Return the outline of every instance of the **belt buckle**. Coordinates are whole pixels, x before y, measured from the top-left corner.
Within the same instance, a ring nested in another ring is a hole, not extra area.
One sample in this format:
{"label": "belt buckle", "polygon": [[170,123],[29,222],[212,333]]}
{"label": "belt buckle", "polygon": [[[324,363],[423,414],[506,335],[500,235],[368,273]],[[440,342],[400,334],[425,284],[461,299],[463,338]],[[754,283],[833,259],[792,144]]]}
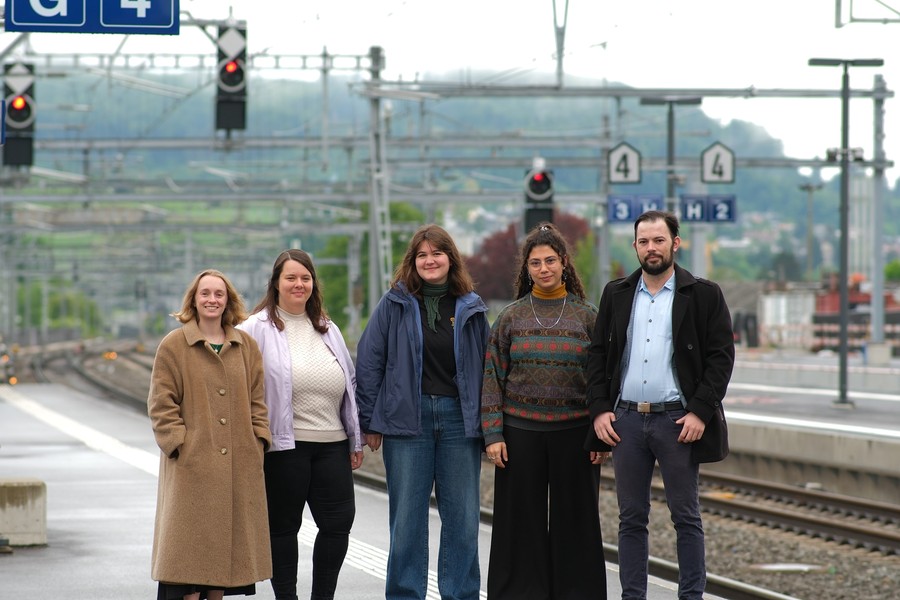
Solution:
{"label": "belt buckle", "polygon": [[650,413],[651,411],[651,404],[648,402],[638,402],[637,405],[637,411],[640,413]]}

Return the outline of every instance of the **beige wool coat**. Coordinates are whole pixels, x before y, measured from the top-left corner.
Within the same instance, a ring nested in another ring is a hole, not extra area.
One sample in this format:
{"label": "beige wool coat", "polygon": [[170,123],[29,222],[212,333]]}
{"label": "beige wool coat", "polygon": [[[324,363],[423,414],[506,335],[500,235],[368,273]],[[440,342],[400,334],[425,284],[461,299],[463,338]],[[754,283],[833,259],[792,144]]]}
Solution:
{"label": "beige wool coat", "polygon": [[230,587],[246,585],[270,578],[272,572],[262,455],[271,442],[264,395],[262,359],[256,342],[246,333],[226,326],[226,340],[218,355],[204,340],[195,321],[169,333],[158,346],[151,377],[148,410],[157,444],[161,450],[156,517],[152,553],[151,577],[156,581]]}

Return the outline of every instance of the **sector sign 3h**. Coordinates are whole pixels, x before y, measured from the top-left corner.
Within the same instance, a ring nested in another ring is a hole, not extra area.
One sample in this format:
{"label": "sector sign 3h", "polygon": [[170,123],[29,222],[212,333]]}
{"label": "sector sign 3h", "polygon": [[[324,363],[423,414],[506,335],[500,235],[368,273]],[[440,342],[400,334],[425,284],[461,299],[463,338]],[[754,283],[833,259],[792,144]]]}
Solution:
{"label": "sector sign 3h", "polygon": [[5,14],[5,30],[10,31],[33,32],[109,33],[130,34],[166,34],[175,35],[179,33],[179,0],[7,0]]}

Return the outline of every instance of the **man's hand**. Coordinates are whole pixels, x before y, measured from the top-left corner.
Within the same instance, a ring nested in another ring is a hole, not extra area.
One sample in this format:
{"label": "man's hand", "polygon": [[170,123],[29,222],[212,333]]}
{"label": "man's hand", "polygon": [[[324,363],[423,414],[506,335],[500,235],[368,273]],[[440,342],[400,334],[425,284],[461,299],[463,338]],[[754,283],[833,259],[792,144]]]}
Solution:
{"label": "man's hand", "polygon": [[681,443],[691,443],[700,439],[705,431],[705,423],[698,416],[693,413],[689,412],[675,422],[683,426],[677,441]]}
{"label": "man's hand", "polygon": [[600,414],[595,418],[593,424],[595,433],[600,440],[613,448],[621,440],[613,428],[613,423],[616,419],[615,415],[611,410]]}

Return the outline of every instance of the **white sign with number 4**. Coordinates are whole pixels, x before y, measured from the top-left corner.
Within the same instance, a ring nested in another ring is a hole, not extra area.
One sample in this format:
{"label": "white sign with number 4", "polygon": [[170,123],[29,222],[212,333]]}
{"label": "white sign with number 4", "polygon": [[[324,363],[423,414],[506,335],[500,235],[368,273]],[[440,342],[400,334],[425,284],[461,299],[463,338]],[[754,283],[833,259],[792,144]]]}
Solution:
{"label": "white sign with number 4", "polygon": [[734,169],[735,160],[733,151],[721,143],[717,141],[701,153],[701,181],[704,183],[734,183],[735,174]]}
{"label": "white sign with number 4", "polygon": [[613,148],[608,153],[608,181],[610,184],[641,183],[641,156],[640,152],[626,142],[622,142]]}

